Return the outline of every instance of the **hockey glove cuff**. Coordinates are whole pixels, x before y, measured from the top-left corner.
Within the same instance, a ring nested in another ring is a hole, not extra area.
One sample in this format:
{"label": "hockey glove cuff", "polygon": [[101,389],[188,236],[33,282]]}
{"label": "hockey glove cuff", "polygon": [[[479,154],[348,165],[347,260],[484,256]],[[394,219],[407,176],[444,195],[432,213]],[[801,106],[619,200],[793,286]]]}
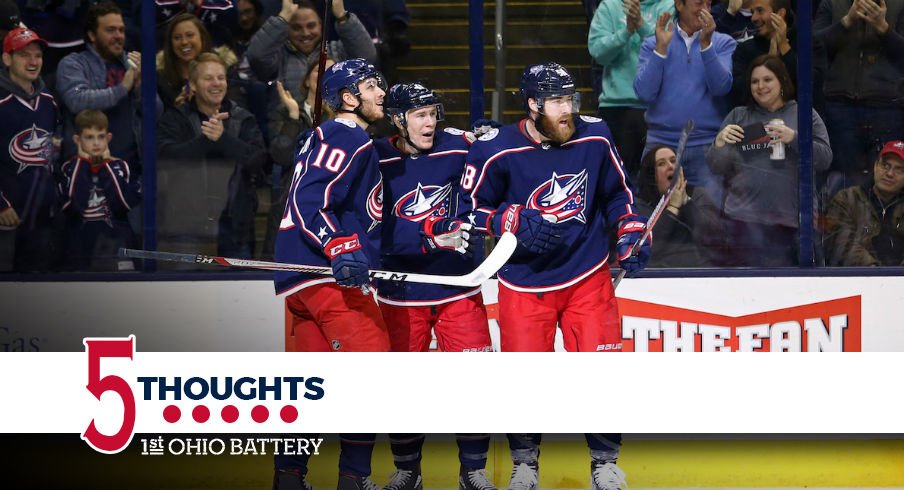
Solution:
{"label": "hockey glove cuff", "polygon": [[329,241],[324,248],[325,254],[330,258],[334,278],[339,285],[345,287],[360,287],[369,284],[369,263],[360,243],[358,234],[348,236],[336,236]]}
{"label": "hockey glove cuff", "polygon": [[538,210],[524,208],[523,205],[513,204],[504,209],[501,213],[495,213],[490,216],[491,224],[489,228],[496,237],[506,232],[510,232],[516,235],[519,244],[532,253],[537,254],[545,253],[555,248],[561,240],[561,236],[557,232],[553,215],[542,215]]}
{"label": "hockey glove cuff", "polygon": [[472,225],[456,220],[432,216],[425,220],[421,235],[425,251],[431,254],[443,251],[455,252],[469,257],[473,255],[473,240],[477,237],[472,232]]}
{"label": "hockey glove cuff", "polygon": [[616,257],[622,269],[629,273],[634,273],[644,269],[649,261],[651,254],[652,234],[634,254],[632,254],[632,249],[637,241],[639,241],[645,232],[645,221],[642,217],[634,215],[627,218],[621,224],[617,232]]}

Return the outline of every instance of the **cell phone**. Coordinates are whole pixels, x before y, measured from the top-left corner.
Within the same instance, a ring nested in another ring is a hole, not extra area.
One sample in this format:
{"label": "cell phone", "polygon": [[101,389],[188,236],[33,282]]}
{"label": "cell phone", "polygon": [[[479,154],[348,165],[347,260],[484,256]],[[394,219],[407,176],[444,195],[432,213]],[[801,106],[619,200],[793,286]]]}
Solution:
{"label": "cell phone", "polygon": [[767,133],[765,127],[763,123],[755,123],[744,127],[743,126],[744,136],[742,143],[749,143],[756,142],[760,140],[768,139]]}

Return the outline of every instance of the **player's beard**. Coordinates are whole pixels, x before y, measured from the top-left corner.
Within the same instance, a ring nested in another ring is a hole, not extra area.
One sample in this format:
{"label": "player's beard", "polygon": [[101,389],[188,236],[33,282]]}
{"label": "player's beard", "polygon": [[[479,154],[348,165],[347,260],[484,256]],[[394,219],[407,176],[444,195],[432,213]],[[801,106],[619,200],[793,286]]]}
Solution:
{"label": "player's beard", "polygon": [[[555,144],[561,144],[568,141],[573,135],[575,131],[575,127],[572,114],[563,115],[559,120],[554,121],[544,114],[539,114],[536,122],[539,132],[551,140]],[[565,121],[567,126],[560,126],[559,121]]]}

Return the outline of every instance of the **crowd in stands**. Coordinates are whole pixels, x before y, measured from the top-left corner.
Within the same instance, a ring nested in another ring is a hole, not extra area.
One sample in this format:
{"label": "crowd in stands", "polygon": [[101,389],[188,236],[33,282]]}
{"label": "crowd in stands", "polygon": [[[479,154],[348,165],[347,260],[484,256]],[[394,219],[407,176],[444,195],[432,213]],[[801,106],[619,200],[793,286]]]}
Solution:
{"label": "crowd in stands", "polygon": [[[900,0],[816,0],[812,12],[795,12],[795,0],[727,0],[712,6],[708,0],[584,0],[591,17],[587,47],[595,64],[602,67],[598,90],[598,115],[609,123],[628,172],[637,182],[639,200],[651,210],[668,188],[668,176],[677,182],[657,231],[653,267],[775,267],[799,265],[800,193],[800,124],[795,93],[812,94],[813,114],[806,122],[812,135],[811,169],[817,187],[813,204],[814,230],[818,244],[813,252],[815,265],[890,265],[904,262],[904,221],[904,180],[900,148],[904,133],[904,3]],[[803,14],[812,18],[811,87],[799,87],[796,17]],[[696,123],[683,154],[681,171],[675,172],[674,155],[682,126],[691,118]]]}
{"label": "crowd in stands", "polygon": [[[652,211],[673,180],[678,180],[657,232],[653,267],[798,266],[800,125],[795,94],[812,93],[812,165],[817,186],[814,202],[818,265],[887,265],[904,263],[904,54],[904,0],[814,0],[814,12],[796,12],[796,0],[725,0],[712,6],[709,0],[584,0],[590,20],[588,49],[599,72],[597,114],[607,121],[643,208]],[[157,232],[159,249],[267,259],[272,257],[273,238],[281,220],[298,136],[332,113],[314,113],[320,45],[326,40],[327,65],[355,56],[369,60],[393,77],[392,66],[411,49],[407,36],[409,17],[404,0],[332,0],[330,11],[310,0],[156,0]],[[139,24],[142,1],[47,1],[1,0],[0,17],[4,67],[0,72],[0,129],[10,150],[0,158],[0,271],[135,270],[135,263],[114,257],[118,246],[141,246],[142,115]],[[799,87],[796,17],[812,17],[812,87]],[[696,122],[676,173],[675,154],[681,129],[689,118]],[[256,217],[264,204],[269,213],[265,229]]]}
{"label": "crowd in stands", "polygon": [[[409,50],[406,32],[409,20],[404,0],[333,0],[330,13],[308,0],[154,0],[157,50],[156,63],[156,233],[160,249],[202,252],[245,258],[272,255],[272,236],[280,220],[298,134],[313,126],[314,89],[322,41],[331,60],[359,57],[386,64]],[[116,257],[118,248],[141,246],[142,116],[139,22],[144,1],[21,1],[4,0],[0,2],[0,38],[4,39],[0,89],[0,126],[10,151],[0,158],[0,271],[34,272],[136,270],[133,261]],[[257,237],[265,233],[256,222],[259,190],[272,196],[264,244]]]}

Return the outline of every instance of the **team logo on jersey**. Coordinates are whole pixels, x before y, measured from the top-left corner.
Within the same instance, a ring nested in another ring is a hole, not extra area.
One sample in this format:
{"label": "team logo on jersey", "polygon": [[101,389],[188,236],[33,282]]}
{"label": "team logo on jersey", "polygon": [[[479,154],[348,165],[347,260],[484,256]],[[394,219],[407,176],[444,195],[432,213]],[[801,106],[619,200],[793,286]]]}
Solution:
{"label": "team logo on jersey", "polygon": [[98,188],[95,182],[89,193],[89,199],[86,207],[81,213],[83,218],[87,221],[108,221],[111,216],[103,190]]}
{"label": "team logo on jersey", "polygon": [[580,117],[584,122],[593,123],[601,122],[603,120],[597,117],[585,115],[581,115]]}
{"label": "team logo on jersey", "polygon": [[367,231],[370,232],[381,222],[382,218],[383,201],[382,176],[377,185],[372,188],[368,195],[366,209],[372,221]]}
{"label": "team logo on jersey", "polygon": [[418,182],[417,188],[403,195],[393,206],[393,215],[418,223],[431,216],[448,217],[450,213],[451,193],[451,182],[443,186],[425,186]]}
{"label": "team logo on jersey", "polygon": [[528,208],[540,210],[543,214],[552,214],[556,216],[559,222],[576,219],[582,223],[587,223],[584,213],[588,180],[587,170],[586,169],[577,174],[568,174],[560,176],[553,172],[551,179],[542,184],[532,192],[527,202]]}
{"label": "team logo on jersey", "polygon": [[52,148],[51,134],[43,129],[34,126],[21,132],[11,138],[8,149],[10,155],[13,160],[19,163],[18,173],[20,173],[30,166],[47,166],[50,160]]}

